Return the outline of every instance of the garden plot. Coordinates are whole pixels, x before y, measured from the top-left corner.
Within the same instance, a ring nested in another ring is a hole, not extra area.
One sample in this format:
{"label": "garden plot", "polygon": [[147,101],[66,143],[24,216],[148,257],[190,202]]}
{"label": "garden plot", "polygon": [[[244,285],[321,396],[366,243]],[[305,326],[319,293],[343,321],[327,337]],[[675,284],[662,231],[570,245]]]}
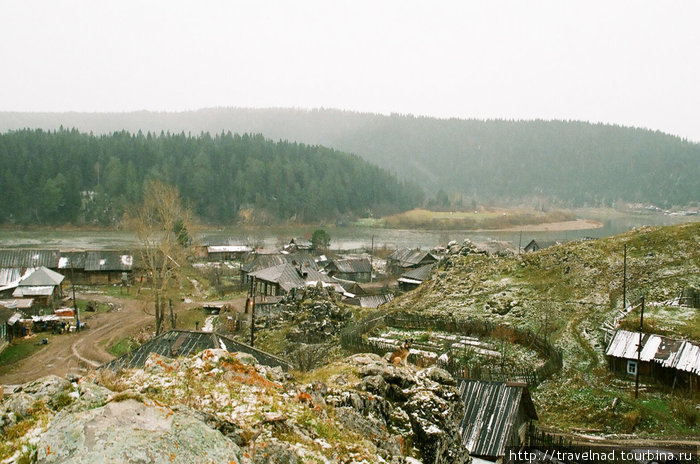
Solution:
{"label": "garden plot", "polygon": [[368,336],[368,341],[390,345],[397,348],[406,340],[413,340],[411,354],[430,359],[438,358],[442,362],[446,362],[451,359],[461,361],[468,367],[493,367],[513,369],[536,369],[546,361],[534,350],[503,339],[493,337],[481,338],[434,331],[410,330],[394,328],[385,328],[380,333]]}

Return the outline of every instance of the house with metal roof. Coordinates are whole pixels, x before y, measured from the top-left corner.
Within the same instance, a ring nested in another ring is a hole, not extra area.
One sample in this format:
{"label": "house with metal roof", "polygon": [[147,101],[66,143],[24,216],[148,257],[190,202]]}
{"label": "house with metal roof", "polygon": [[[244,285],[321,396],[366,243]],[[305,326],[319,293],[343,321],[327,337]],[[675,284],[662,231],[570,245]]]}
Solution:
{"label": "house with metal roof", "polygon": [[368,282],[371,280],[372,266],[370,260],[367,258],[353,258],[351,259],[336,259],[331,261],[325,268],[326,273],[330,276],[340,279],[358,282]]}
{"label": "house with metal roof", "polygon": [[513,382],[498,382],[474,380],[462,380],[459,384],[459,394],[465,405],[465,411],[460,423],[459,431],[462,437],[462,443],[468,450],[471,456],[494,461],[504,456],[507,448],[511,446],[517,448],[526,443],[527,434],[531,421],[538,419],[534,405],[528,391],[526,384]]}
{"label": "house with metal roof", "polygon": [[653,334],[646,334],[618,329],[611,340],[606,350],[610,369],[615,372],[631,376],[640,375],[678,388],[687,387],[692,390],[700,390],[700,345],[684,340]]}
{"label": "house with metal roof", "polygon": [[402,274],[400,278],[397,280],[400,290],[406,291],[414,289],[420,285],[424,281],[429,278],[429,277],[436,265],[434,262],[411,270]]}
{"label": "house with metal roof", "polygon": [[311,254],[303,252],[298,252],[294,253],[284,253],[262,254],[256,254],[254,258],[242,264],[240,269],[241,275],[241,285],[249,284],[250,280],[249,275],[254,272],[280,265],[288,263],[295,263],[309,269],[318,270],[318,266]]}
{"label": "house with metal roof", "polygon": [[37,306],[42,307],[53,307],[57,300],[63,296],[62,291],[61,284],[64,279],[63,275],[42,266],[21,280],[12,294],[12,298],[32,298]]}
{"label": "house with metal roof", "polygon": [[344,291],[339,283],[327,275],[323,274],[309,266],[291,263],[282,264],[250,273],[249,276],[255,279],[255,293],[261,295],[275,296],[284,294],[295,288],[300,288],[321,283],[325,287],[331,287],[335,290],[338,289],[341,293]]}
{"label": "house with metal roof", "polygon": [[280,367],[285,370],[292,370],[292,365],[283,359],[227,337],[213,332],[205,332],[181,330],[171,330],[154,338],[126,354],[102,365],[99,369],[106,368],[114,370],[142,368],[151,353],[171,358],[192,356],[206,349],[224,349],[232,353],[239,352],[250,354],[261,364],[273,367]]}
{"label": "house with metal roof", "polygon": [[400,248],[387,257],[387,272],[393,275],[400,275],[408,270],[417,268],[429,264],[438,262],[438,258],[430,252],[417,249],[413,250],[408,248]]}

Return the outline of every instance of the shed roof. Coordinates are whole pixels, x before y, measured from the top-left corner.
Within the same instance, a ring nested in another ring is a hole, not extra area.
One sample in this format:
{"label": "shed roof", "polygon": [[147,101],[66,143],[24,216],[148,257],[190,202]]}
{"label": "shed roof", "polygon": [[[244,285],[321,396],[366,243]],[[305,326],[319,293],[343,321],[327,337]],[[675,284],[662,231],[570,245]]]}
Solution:
{"label": "shed roof", "polygon": [[124,251],[100,250],[102,251],[90,251],[86,252],[85,263],[85,271],[128,271],[132,270],[134,262],[133,255],[128,252]]}
{"label": "shed roof", "polygon": [[58,264],[60,253],[58,250],[24,249],[2,249],[0,252],[0,268],[8,268],[13,267],[17,268],[28,267],[39,267],[43,266],[51,268],[58,268]]}
{"label": "shed roof", "polygon": [[[700,346],[686,340],[678,339],[652,334],[641,334],[641,351],[639,355],[639,361],[660,363],[663,367],[675,369],[700,375]],[[606,355],[619,358],[634,360],[638,359],[637,351],[641,333],[619,329],[615,333],[606,351]]]}
{"label": "shed roof", "polygon": [[258,362],[270,366],[279,366],[286,370],[292,367],[287,361],[219,334],[211,332],[202,332],[179,330],[171,330],[154,338],[128,353],[101,366],[103,368],[109,368],[115,370],[143,367],[150,353],[156,353],[163,356],[170,357],[190,356],[207,349],[224,349],[230,352],[245,352],[255,357]]}
{"label": "shed roof", "polygon": [[242,253],[254,251],[252,247],[247,245],[211,245],[207,247],[207,253]]}
{"label": "shed roof", "polygon": [[359,297],[359,305],[364,308],[376,308],[393,300],[394,295],[388,292],[387,294],[364,296]]}
{"label": "shed roof", "polygon": [[462,442],[472,455],[478,456],[499,457],[505,454],[506,441],[511,434],[520,407],[524,407],[526,415],[531,419],[537,420],[537,414],[525,384],[514,384],[506,382],[491,382],[475,380],[461,380],[459,386],[460,397],[465,404],[465,412],[460,424]]}
{"label": "shed roof", "polygon": [[398,262],[401,267],[409,267],[424,263],[436,262],[438,259],[428,251],[414,250],[407,248],[398,249],[388,257],[388,260],[393,260]]}
{"label": "shed roof", "polygon": [[38,286],[18,287],[13,291],[12,296],[16,298],[34,297],[41,296],[47,297],[52,295],[56,286],[52,285],[50,286]]}
{"label": "shed roof", "polygon": [[401,275],[401,278],[403,278],[417,281],[422,282],[428,278],[435,267],[435,263],[431,263],[411,270]]}
{"label": "shed roof", "polygon": [[60,285],[64,278],[64,276],[45,267],[40,267],[33,272],[28,276],[20,281],[19,286],[20,288],[25,287],[48,286],[52,286]]}

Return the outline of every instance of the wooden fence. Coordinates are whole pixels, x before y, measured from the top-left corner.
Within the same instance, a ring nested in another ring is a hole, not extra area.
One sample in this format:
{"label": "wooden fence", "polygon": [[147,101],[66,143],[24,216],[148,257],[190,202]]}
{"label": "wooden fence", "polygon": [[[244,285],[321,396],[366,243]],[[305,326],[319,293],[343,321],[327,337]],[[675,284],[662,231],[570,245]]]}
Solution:
{"label": "wooden fence", "polygon": [[[526,329],[522,329],[479,319],[461,318],[446,316],[426,316],[418,314],[382,312],[366,318],[346,329],[341,335],[341,342],[344,348],[354,352],[371,352],[382,355],[395,349],[394,345],[384,342],[368,340],[367,335],[373,330],[380,327],[390,327],[414,330],[430,330],[469,336],[494,336],[533,349],[546,359],[545,363],[537,369],[524,369],[500,367],[471,367],[451,358],[446,362],[437,363],[458,378],[498,381],[520,381],[533,386],[538,384],[560,370],[563,365],[563,353],[543,338]],[[427,365],[435,363],[435,359],[412,355],[408,359],[416,365]]]}

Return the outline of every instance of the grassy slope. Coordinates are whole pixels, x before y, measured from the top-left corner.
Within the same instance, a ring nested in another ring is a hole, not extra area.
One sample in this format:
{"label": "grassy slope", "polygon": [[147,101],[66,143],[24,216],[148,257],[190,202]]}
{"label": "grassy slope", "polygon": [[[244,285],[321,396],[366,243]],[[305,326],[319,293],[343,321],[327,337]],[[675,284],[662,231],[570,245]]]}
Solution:
{"label": "grassy slope", "polygon": [[[508,258],[487,257],[479,255],[452,258],[440,272],[416,291],[396,300],[392,306],[432,313],[449,312],[500,321],[544,332],[565,352],[565,368],[561,375],[539,386],[534,393],[542,425],[563,428],[589,428],[612,432],[634,432],[652,435],[700,435],[697,413],[674,398],[659,392],[648,392],[635,402],[629,394],[630,383],[609,374],[603,354],[606,343],[600,327],[603,321],[610,319],[622,304],[623,245],[627,243],[628,261],[628,299],[645,294],[648,301],[663,301],[677,295],[685,286],[700,286],[700,223],[692,223],[662,228],[643,228],[621,235],[593,241],[568,243],[530,254]],[[677,336],[692,336],[697,329],[695,319],[686,324],[670,324],[671,330]],[[612,410],[612,401],[617,397],[620,403]],[[498,314],[507,306],[513,306],[506,314]]]}

